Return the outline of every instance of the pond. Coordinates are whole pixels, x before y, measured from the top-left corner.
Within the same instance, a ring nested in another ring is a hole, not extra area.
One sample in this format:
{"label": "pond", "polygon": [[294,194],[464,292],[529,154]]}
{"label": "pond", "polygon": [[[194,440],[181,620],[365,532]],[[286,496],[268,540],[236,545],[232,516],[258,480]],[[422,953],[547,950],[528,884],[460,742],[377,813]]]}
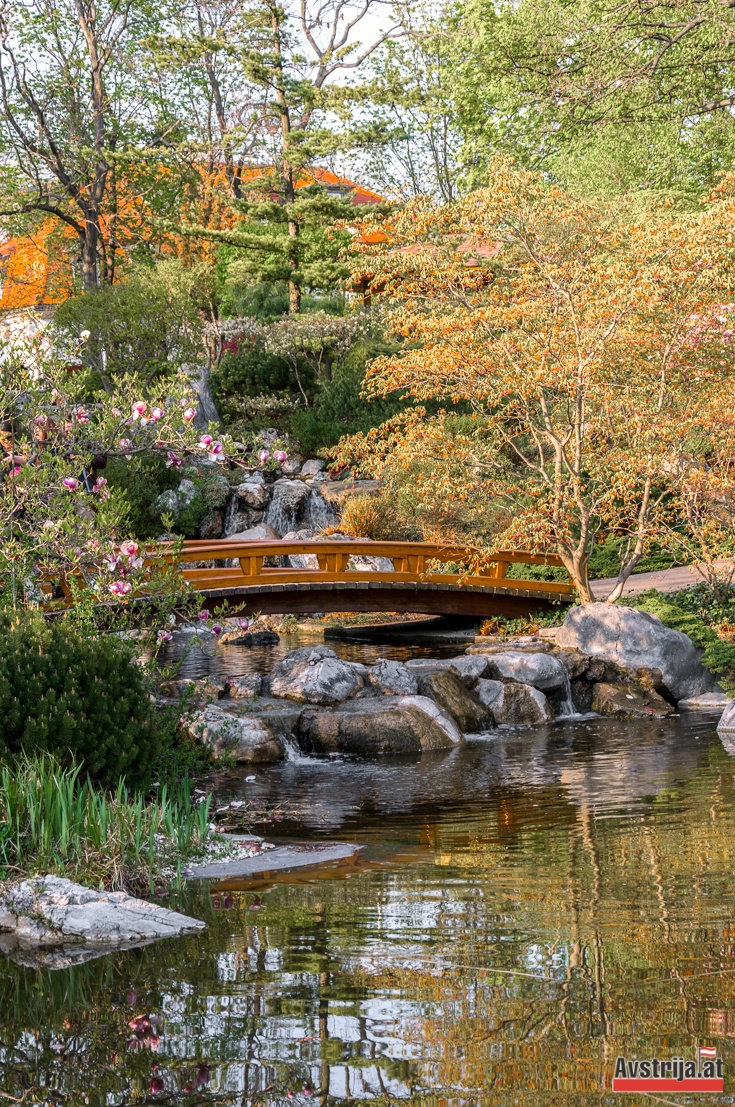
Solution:
{"label": "pond", "polygon": [[716,737],[713,717],[693,714],[641,724],[592,719],[531,730],[508,730],[456,750],[378,763],[301,759],[228,777],[231,794],[279,798],[304,811],[287,832],[354,841],[365,847],[350,865],[227,888],[192,887],[177,905],[207,920],[205,934],[135,950],[52,973],[0,962],[0,1090],[24,1103],[359,1104],[496,1105],[652,1103],[654,1097],[614,1096],[609,1091],[616,1057],[694,1057],[697,1045],[714,1045],[724,1062],[726,1093],[706,1101],[731,1104],[735,1087],[735,766]]}

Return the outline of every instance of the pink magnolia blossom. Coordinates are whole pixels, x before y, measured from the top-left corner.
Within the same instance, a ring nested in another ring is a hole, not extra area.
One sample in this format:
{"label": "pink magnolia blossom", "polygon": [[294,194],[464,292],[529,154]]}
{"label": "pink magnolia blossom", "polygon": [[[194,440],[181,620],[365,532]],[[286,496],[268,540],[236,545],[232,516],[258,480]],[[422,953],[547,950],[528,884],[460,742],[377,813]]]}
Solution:
{"label": "pink magnolia blossom", "polygon": [[104,556],[103,562],[107,570],[111,573],[116,572],[119,563],[119,559],[113,554],[108,554]]}
{"label": "pink magnolia blossom", "polygon": [[288,456],[286,452],[281,450],[275,450],[273,456],[275,461],[280,464],[286,461]]}
{"label": "pink magnolia blossom", "polygon": [[268,450],[262,449],[257,455],[259,460],[261,464],[265,464],[269,459],[270,455]]}
{"label": "pink magnolia blossom", "polygon": [[220,625],[216,624],[212,627],[212,631],[215,636],[219,636],[222,632],[222,628]]}
{"label": "pink magnolia blossom", "polygon": [[210,613],[206,610],[199,611],[197,616],[200,621],[205,622],[209,619]]}
{"label": "pink magnolia blossom", "polygon": [[166,643],[172,641],[172,635],[170,632],[163,630],[159,630],[157,634],[157,641],[160,643]]}
{"label": "pink magnolia blossom", "polygon": [[17,476],[21,471],[21,466],[17,465],[11,470],[10,475],[13,477]]}
{"label": "pink magnolia blossom", "polygon": [[183,413],[183,419],[187,422],[191,422],[195,418],[196,414],[195,408],[188,407]]}
{"label": "pink magnolia blossom", "polygon": [[200,437],[200,445],[205,447],[209,447],[213,441],[212,436],[208,435],[209,434],[205,434]]}
{"label": "pink magnolia blossom", "polygon": [[166,467],[176,469],[177,471],[181,471],[183,464],[183,458],[179,457],[172,451],[168,451],[168,459],[166,462]]}
{"label": "pink magnolia blossom", "polygon": [[77,423],[81,425],[85,425],[89,423],[89,416],[85,409],[79,406],[76,411],[76,417]]}
{"label": "pink magnolia blossom", "polygon": [[143,401],[136,401],[132,407],[132,417],[134,421],[144,416],[147,409],[147,404]]}
{"label": "pink magnolia blossom", "polygon": [[121,410],[116,407],[115,407],[111,409],[111,414],[116,418],[120,418],[122,414]]}
{"label": "pink magnolia blossom", "polygon": [[128,594],[132,590],[132,586],[128,581],[118,580],[109,584],[108,587],[110,593],[116,596],[123,596]]}
{"label": "pink magnolia blossom", "polygon": [[68,477],[63,480],[63,484],[66,489],[70,491],[76,491],[79,486],[79,482],[76,478]]}
{"label": "pink magnolia blossom", "polygon": [[237,622],[238,626],[242,629],[245,630],[249,629],[250,625],[250,620],[246,619],[238,619]]}
{"label": "pink magnolia blossom", "polygon": [[158,421],[164,417],[165,413],[164,409],[158,406],[156,406],[151,410],[150,415],[151,420],[155,422]]}
{"label": "pink magnolia blossom", "polygon": [[125,540],[120,546],[120,551],[123,556],[134,557],[139,551],[139,545],[132,540]]}
{"label": "pink magnolia blossom", "polygon": [[211,454],[214,456],[221,456],[224,452],[224,448],[222,442],[217,442],[212,444],[211,449]]}
{"label": "pink magnolia blossom", "polygon": [[131,460],[133,454],[126,452],[132,449],[132,442],[129,438],[124,438],[120,440],[120,447],[125,453],[126,460]]}

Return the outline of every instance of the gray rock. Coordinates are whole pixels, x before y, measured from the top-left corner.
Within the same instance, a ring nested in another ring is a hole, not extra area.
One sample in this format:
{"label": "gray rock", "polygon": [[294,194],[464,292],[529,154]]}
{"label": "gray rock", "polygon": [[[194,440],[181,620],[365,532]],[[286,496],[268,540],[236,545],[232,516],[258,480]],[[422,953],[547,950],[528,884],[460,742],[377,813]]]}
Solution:
{"label": "gray rock", "polygon": [[265,541],[280,541],[280,536],[276,530],[267,523],[261,523],[256,526],[228,535],[228,538],[234,541],[246,541],[250,540]]}
{"label": "gray rock", "polygon": [[570,680],[575,680],[583,676],[590,666],[590,657],[576,649],[568,649],[556,648],[551,651],[551,655],[557,659],[566,669]]}
{"label": "gray rock", "polygon": [[303,482],[299,480],[280,479],[273,484],[272,498],[267,510],[265,518],[266,523],[273,527],[279,536],[297,528],[297,520],[305,508],[311,493],[310,488]]}
{"label": "gray rock", "polygon": [[529,685],[511,681],[505,682],[481,679],[477,682],[475,693],[480,700],[491,712],[496,725],[536,725],[551,721],[553,715],[549,704],[543,692]]}
{"label": "gray rock", "polygon": [[722,735],[735,734],[735,700],[726,707],[717,728],[718,734]]}
{"label": "gray rock", "polygon": [[251,699],[259,695],[262,691],[263,679],[261,674],[255,673],[251,673],[235,678],[229,679],[227,683],[229,695],[231,699]]}
{"label": "gray rock", "polygon": [[713,710],[726,708],[733,702],[732,697],[723,692],[709,692],[702,695],[679,701],[678,707],[684,707],[694,709]]}
{"label": "gray rock", "polygon": [[112,947],[144,943],[156,939],[173,937],[205,929],[204,923],[155,904],[132,897],[122,892],[105,892],[95,891],[64,878],[48,875],[26,880],[12,888],[0,904],[0,931],[10,932],[18,943],[29,946],[54,946],[73,940],[89,945]]}
{"label": "gray rock", "polygon": [[565,686],[568,678],[567,670],[560,661],[546,653],[509,652],[495,654],[487,656],[487,674],[493,679],[508,680],[533,686],[541,691],[545,691]]}
{"label": "gray rock", "polygon": [[660,671],[664,689],[677,700],[690,698],[718,688],[713,676],[701,663],[702,650],[697,649],[686,635],[665,626],[660,620],[644,611],[614,604],[590,603],[571,609],[556,637],[558,646],[575,648],[590,656],[614,663],[628,671],[643,669]]}
{"label": "gray rock", "polygon": [[471,655],[467,654],[453,659],[440,659],[422,658],[409,660],[406,664],[409,669],[417,673],[421,670],[425,671],[432,670],[451,670],[457,673],[468,688],[472,688],[478,679],[486,674],[488,660],[483,654]]}
{"label": "gray rock", "polygon": [[236,645],[249,647],[278,644],[280,640],[279,635],[273,630],[269,628],[260,630],[246,629],[233,620],[226,623],[218,640],[220,645]]}
{"label": "gray rock", "polygon": [[416,695],[418,691],[418,685],[415,675],[402,663],[394,660],[380,659],[370,668],[369,679],[370,683],[388,694],[409,695]]}
{"label": "gray rock", "polygon": [[284,476],[295,476],[300,473],[302,465],[302,459],[295,456],[293,457],[289,457],[286,461],[281,463],[280,468]]}
{"label": "gray rock", "polygon": [[334,711],[306,710],[302,717],[300,728],[300,745],[311,752],[322,753],[342,752],[357,756],[371,757],[386,754],[404,754],[449,748],[461,742],[462,736],[453,720],[438,708],[436,704],[419,696],[414,697],[365,699],[346,704]]}
{"label": "gray rock", "polygon": [[232,759],[237,763],[247,764],[256,763],[269,763],[283,759],[283,749],[278,735],[265,719],[250,713],[243,715],[234,714],[222,708],[211,705],[190,718],[188,729],[191,736],[209,749],[216,760]]}
{"label": "gray rock", "polygon": [[263,483],[254,481],[248,481],[238,485],[235,491],[238,501],[256,510],[261,510],[265,508],[268,498],[266,489]]}
{"label": "gray rock", "polygon": [[646,689],[633,683],[611,684],[602,682],[594,685],[591,706],[592,711],[605,716],[642,718],[651,717],[666,717],[674,713],[674,708],[653,690]]}
{"label": "gray rock", "polygon": [[393,572],[394,568],[394,564],[392,559],[385,557],[369,555],[352,555],[347,562],[347,569],[351,571],[368,572]]}
{"label": "gray rock", "polygon": [[271,694],[304,703],[325,704],[338,703],[356,694],[364,685],[364,679],[359,667],[337,658],[333,651],[323,647],[306,647],[291,652],[273,668],[270,680]]}
{"label": "gray rock", "polygon": [[224,515],[221,509],[212,509],[203,518],[199,526],[199,537],[205,539],[216,539],[221,538],[224,532]]}
{"label": "gray rock", "polygon": [[433,700],[455,720],[460,730],[466,733],[482,732],[493,726],[493,715],[484,703],[467,689],[458,674],[451,669],[441,670],[418,671],[418,682],[421,695]]}
{"label": "gray rock", "polygon": [[327,464],[325,460],[319,459],[309,459],[302,464],[301,471],[301,476],[306,477],[312,477],[326,470]]}

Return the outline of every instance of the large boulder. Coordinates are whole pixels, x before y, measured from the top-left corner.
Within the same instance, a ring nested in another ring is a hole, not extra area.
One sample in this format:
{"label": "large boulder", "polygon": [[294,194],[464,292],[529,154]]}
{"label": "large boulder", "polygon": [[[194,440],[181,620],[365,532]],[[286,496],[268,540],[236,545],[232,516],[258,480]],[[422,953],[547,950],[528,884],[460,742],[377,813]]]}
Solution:
{"label": "large boulder", "polygon": [[569,678],[567,670],[558,659],[547,653],[533,653],[508,651],[487,656],[487,674],[492,679],[515,682],[530,685],[537,689],[544,691],[565,687]]}
{"label": "large boulder", "polygon": [[433,700],[455,720],[461,731],[475,733],[490,729],[493,725],[493,715],[486,705],[466,688],[458,674],[451,669],[439,670],[419,670],[417,671],[420,694]]}
{"label": "large boulder", "polygon": [[718,734],[723,735],[735,735],[735,700],[726,707],[718,725],[717,730]]}
{"label": "large boulder", "polygon": [[227,685],[230,698],[235,700],[246,699],[253,699],[261,694],[263,682],[263,678],[261,674],[257,673],[249,673],[236,678],[231,678],[227,680]]}
{"label": "large boulder", "polygon": [[387,754],[405,754],[449,748],[461,742],[462,736],[453,720],[432,702],[418,696],[397,698],[391,697],[364,699],[345,704],[333,711],[306,709],[301,718],[299,739],[301,747],[316,753],[346,753],[351,755],[372,757]]}
{"label": "large boulder", "polygon": [[488,679],[481,679],[477,682],[475,693],[480,701],[489,709],[496,725],[536,725],[552,721],[553,715],[550,706],[543,692],[529,685],[511,681],[506,682]]}
{"label": "large boulder", "polygon": [[257,511],[263,510],[267,504],[268,496],[267,490],[263,481],[248,480],[237,486],[235,492],[238,502],[248,507]]}
{"label": "large boulder", "polygon": [[15,941],[26,946],[53,946],[72,941],[80,942],[87,946],[113,947],[140,944],[156,939],[173,937],[205,929],[204,922],[121,892],[96,891],[57,876],[47,875],[26,880],[10,889],[0,905],[0,932],[10,933]]}
{"label": "large boulder", "polygon": [[309,459],[304,462],[300,471],[300,475],[305,478],[314,477],[326,470],[327,464],[325,460],[321,459]]}
{"label": "large boulder", "polygon": [[591,709],[598,714],[607,716],[643,718],[650,717],[666,717],[674,713],[674,707],[655,692],[633,683],[617,685],[602,682],[594,684],[591,702]]}
{"label": "large boulder", "polygon": [[702,653],[685,634],[667,627],[656,617],[644,611],[614,604],[590,603],[571,609],[556,637],[557,646],[575,648],[592,657],[608,661],[631,673],[641,669],[658,671],[661,675],[661,689],[678,701],[718,689],[713,676],[700,662]]}
{"label": "large boulder", "polygon": [[317,646],[300,648],[291,652],[281,661],[274,666],[270,679],[270,694],[299,702],[327,705],[342,702],[360,691],[364,684],[363,667],[338,659],[335,652],[325,647]]}
{"label": "large boulder", "polygon": [[267,719],[254,714],[239,715],[218,707],[210,706],[190,717],[188,728],[190,735],[208,749],[215,760],[233,760],[239,764],[258,764],[275,762],[283,759],[284,751],[278,735]]}
{"label": "large boulder", "polygon": [[394,660],[380,659],[371,667],[369,674],[370,684],[379,688],[385,693],[403,695],[416,695],[418,691],[418,683],[416,677],[405,664]]}

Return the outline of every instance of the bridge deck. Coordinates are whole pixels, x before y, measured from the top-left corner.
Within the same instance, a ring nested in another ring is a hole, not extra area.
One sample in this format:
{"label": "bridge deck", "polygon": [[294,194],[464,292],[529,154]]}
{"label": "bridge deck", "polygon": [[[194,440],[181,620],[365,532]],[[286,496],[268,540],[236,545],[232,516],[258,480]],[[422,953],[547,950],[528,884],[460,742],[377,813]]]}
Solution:
{"label": "bridge deck", "polygon": [[[576,590],[568,583],[507,578],[508,567],[515,563],[561,566],[559,557],[504,550],[487,557],[478,548],[426,543],[380,542],[329,539],[292,541],[186,541],[181,551],[166,543],[148,551],[148,565],[164,562],[179,565],[183,583],[196,590],[204,607],[236,614],[341,611],[388,611],[486,616],[501,614],[519,616],[553,604],[573,602]],[[73,600],[67,581],[48,577],[45,586],[48,600],[63,593],[48,609],[62,609]],[[385,558],[378,566],[358,568],[352,558]],[[153,595],[142,585],[129,598],[143,603]],[[282,562],[295,556],[303,560],[301,567],[287,567]]]}

